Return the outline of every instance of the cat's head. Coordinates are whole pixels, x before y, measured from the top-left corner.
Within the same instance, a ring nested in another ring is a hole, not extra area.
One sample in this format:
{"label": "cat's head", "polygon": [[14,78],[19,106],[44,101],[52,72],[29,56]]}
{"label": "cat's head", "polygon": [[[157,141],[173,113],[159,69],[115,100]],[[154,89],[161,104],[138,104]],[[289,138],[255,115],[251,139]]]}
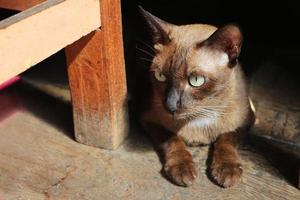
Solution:
{"label": "cat's head", "polygon": [[222,101],[226,101],[226,96],[229,90],[232,73],[237,63],[237,59],[241,50],[242,38],[242,34],[238,26],[232,24],[224,26],[218,29],[213,26],[200,24],[177,26],[164,21],[154,16],[140,7],[140,12],[145,18],[150,28],[154,46],[155,54],[150,68],[154,89],[159,96],[167,111],[178,116],[193,116],[200,107],[208,109],[222,105]]}

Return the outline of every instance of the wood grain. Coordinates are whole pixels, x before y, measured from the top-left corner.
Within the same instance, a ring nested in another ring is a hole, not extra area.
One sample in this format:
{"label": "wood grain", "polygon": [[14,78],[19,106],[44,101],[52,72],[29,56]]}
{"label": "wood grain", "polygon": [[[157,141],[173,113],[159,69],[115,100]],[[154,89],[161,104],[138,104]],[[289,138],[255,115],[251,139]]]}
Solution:
{"label": "wood grain", "polygon": [[[272,167],[268,161],[258,154],[250,151],[241,151],[244,172],[243,181],[235,187],[228,189],[224,189],[217,186],[208,179],[206,173],[206,161],[208,153],[208,147],[197,147],[189,149],[194,157],[199,175],[193,187],[183,188],[177,187],[169,182],[159,173],[162,166],[148,138],[144,137],[142,132],[133,133],[130,137],[121,147],[114,151],[110,151],[79,144],[66,135],[65,129],[72,120],[65,108],[65,104],[55,101],[47,96],[42,96],[34,90],[26,91],[24,87],[16,88],[15,94],[0,93],[0,106],[7,100],[17,102],[22,111],[15,110],[16,106],[12,104],[6,108],[14,110],[14,114],[0,123],[0,198],[9,200],[22,199],[38,200],[42,199],[49,200],[103,200],[127,200],[144,199],[151,200],[164,199],[177,200],[181,199],[194,200],[204,199],[251,200],[271,199],[276,200],[295,200],[300,198],[300,191],[288,183],[277,170]],[[0,114],[9,111],[0,109]]]}
{"label": "wood grain", "polygon": [[61,49],[77,40],[83,36],[100,27],[99,1],[91,0],[80,1],[76,0],[54,0],[52,1],[48,1],[4,20],[0,22],[0,68],[1,72],[0,77],[0,83],[1,83],[18,74],[26,70],[32,66],[47,58]]}
{"label": "wood grain", "polygon": [[45,1],[47,0],[0,0],[0,8],[2,8],[21,11],[28,9]]}
{"label": "wood grain", "polygon": [[119,0],[103,0],[101,3],[101,30],[97,30],[66,48],[66,52],[68,67],[68,71],[74,115],[75,133],[77,141],[89,145],[111,149],[116,149],[127,135],[128,131],[128,122],[126,97],[127,93],[123,47],[120,2]]}

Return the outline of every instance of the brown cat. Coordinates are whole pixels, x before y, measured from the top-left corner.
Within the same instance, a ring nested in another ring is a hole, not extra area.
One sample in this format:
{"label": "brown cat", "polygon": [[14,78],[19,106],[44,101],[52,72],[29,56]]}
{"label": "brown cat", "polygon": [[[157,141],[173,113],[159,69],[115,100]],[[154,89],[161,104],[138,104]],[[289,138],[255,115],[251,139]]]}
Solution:
{"label": "brown cat", "polygon": [[151,85],[151,93],[148,108],[143,112],[142,121],[143,126],[151,135],[154,141],[158,146],[163,155],[164,172],[174,183],[184,186],[190,186],[198,175],[191,155],[186,147],[186,143],[194,145],[214,143],[211,162],[209,170],[216,183],[224,187],[231,187],[241,179],[242,169],[239,156],[236,149],[238,142],[253,123],[254,115],[250,108],[245,78],[237,59],[241,50],[242,40],[242,33],[236,25],[227,25],[218,29],[214,26],[201,24],[177,26],[166,22],[154,16],[140,7],[141,13],[149,24],[153,38],[155,54],[150,67]]}

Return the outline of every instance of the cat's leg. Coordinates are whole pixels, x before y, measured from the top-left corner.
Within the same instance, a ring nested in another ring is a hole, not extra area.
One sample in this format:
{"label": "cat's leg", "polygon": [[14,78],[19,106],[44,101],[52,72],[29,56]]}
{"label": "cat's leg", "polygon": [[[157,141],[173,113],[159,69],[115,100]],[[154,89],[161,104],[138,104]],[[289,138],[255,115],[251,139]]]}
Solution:
{"label": "cat's leg", "polygon": [[216,182],[220,185],[224,187],[230,187],[234,185],[240,181],[243,172],[241,163],[239,155],[237,151],[237,146],[244,142],[246,135],[255,122],[255,113],[253,107],[249,108],[249,113],[244,125],[232,132],[227,133],[220,135],[217,139],[214,144],[212,155],[212,161],[210,165],[210,171],[212,176]]}
{"label": "cat's leg", "polygon": [[214,144],[212,155],[212,161],[210,167],[210,171],[213,179],[221,186],[225,187],[225,188],[233,186],[241,180],[242,172],[243,172],[241,163],[239,155],[237,151],[237,145],[241,139],[240,135],[244,133],[236,132],[232,132],[220,135]]}
{"label": "cat's leg", "polygon": [[150,128],[148,125],[147,129],[151,136],[156,146],[158,151],[161,155],[162,160],[163,164],[163,171],[172,182],[178,185],[183,186],[190,186],[195,180],[197,176],[197,173],[194,161],[193,161],[191,153],[187,149],[185,143],[181,137],[167,131],[160,127],[151,125]]}
{"label": "cat's leg", "polygon": [[164,170],[168,177],[177,184],[179,185],[186,186],[190,186],[195,180],[197,176],[196,167],[195,169],[195,164],[190,153],[186,148],[186,146],[183,140],[180,136],[173,136],[165,143],[163,148],[165,160],[164,166]]}

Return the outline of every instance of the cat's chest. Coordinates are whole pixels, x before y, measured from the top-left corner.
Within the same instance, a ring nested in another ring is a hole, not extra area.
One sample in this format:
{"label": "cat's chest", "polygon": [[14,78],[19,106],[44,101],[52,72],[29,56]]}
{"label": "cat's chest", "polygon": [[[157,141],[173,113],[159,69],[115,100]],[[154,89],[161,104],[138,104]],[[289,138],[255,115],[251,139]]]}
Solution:
{"label": "cat's chest", "polygon": [[214,130],[217,119],[212,117],[203,117],[205,118],[201,118],[195,119],[187,123],[182,127],[178,133],[178,135],[182,136],[187,143],[192,144],[208,144],[212,142],[213,139],[214,141],[215,136],[215,132]]}
{"label": "cat's chest", "polygon": [[206,118],[201,118],[192,120],[191,122],[187,123],[186,128],[193,129],[200,129],[210,127],[216,120],[215,118],[211,118],[205,117]]}

